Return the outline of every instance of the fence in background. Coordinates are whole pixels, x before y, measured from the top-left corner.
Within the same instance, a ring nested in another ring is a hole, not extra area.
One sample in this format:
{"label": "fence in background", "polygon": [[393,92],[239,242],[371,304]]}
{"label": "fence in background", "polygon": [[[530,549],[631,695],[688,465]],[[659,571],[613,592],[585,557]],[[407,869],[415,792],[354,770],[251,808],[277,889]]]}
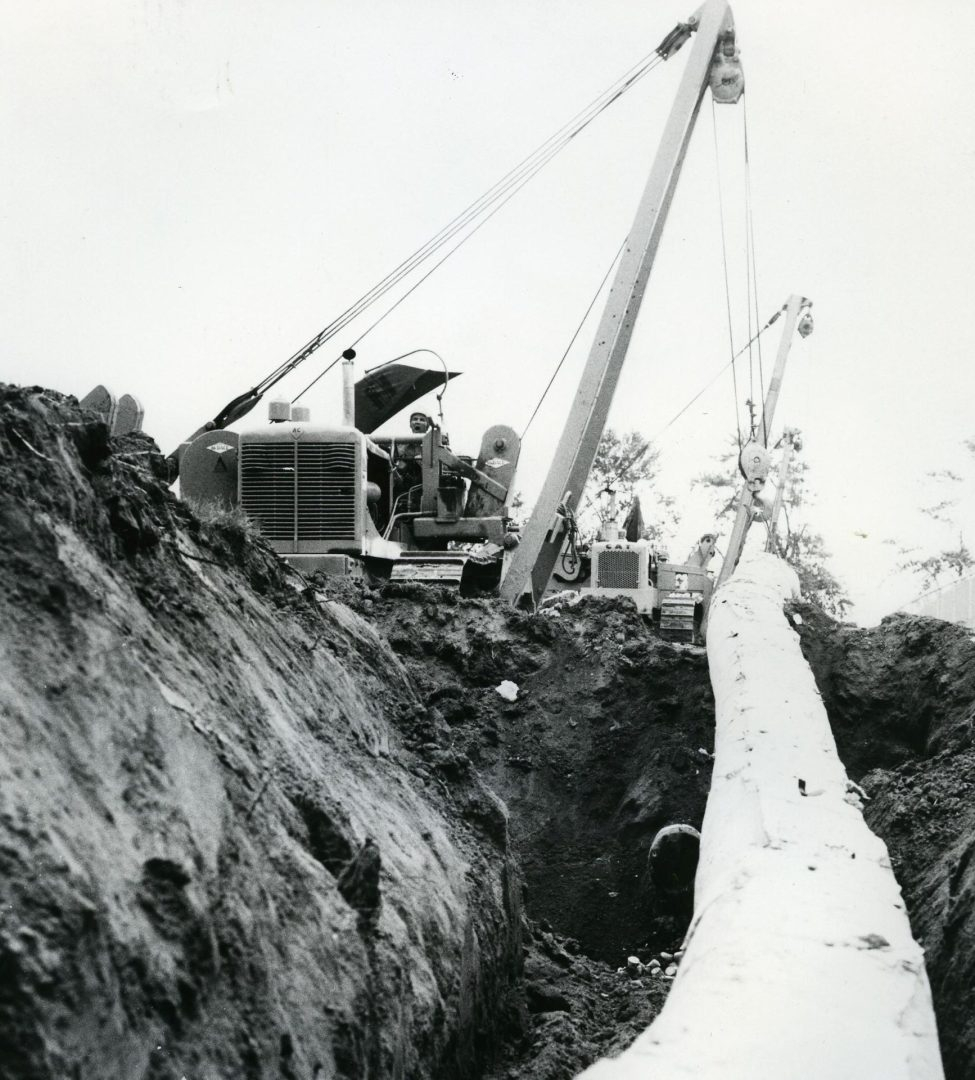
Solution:
{"label": "fence in background", "polygon": [[956,581],[922,595],[905,606],[906,611],[934,617],[975,629],[975,575]]}

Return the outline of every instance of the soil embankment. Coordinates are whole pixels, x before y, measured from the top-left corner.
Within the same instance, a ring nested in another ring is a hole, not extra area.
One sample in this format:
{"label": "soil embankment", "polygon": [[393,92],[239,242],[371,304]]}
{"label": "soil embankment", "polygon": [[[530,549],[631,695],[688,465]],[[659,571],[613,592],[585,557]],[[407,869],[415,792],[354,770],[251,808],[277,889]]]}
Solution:
{"label": "soil embankment", "polygon": [[162,459],[144,435],[109,442],[104,426],[56,394],[0,389],[0,631],[3,750],[0,762],[0,1035],[6,1076],[88,1078],[470,1076],[519,1022],[522,954],[519,877],[507,849],[505,811],[473,772],[438,780],[404,745],[391,718],[421,707],[409,677],[375,629],[341,605],[322,603],[265,548],[232,523],[203,524],[165,488]]}

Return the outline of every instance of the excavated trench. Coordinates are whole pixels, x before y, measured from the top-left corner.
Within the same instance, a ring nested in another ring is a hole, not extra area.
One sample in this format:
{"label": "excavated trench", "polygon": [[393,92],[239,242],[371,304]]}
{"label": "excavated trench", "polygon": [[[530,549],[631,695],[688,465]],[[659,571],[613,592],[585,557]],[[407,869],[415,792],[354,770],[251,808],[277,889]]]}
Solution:
{"label": "excavated trench", "polygon": [[[675,822],[700,826],[709,785],[714,712],[704,649],[662,642],[629,604],[603,601],[551,606],[535,618],[508,612],[493,601],[464,601],[449,593],[399,589],[368,600],[371,614],[408,668],[428,707],[445,725],[452,742],[508,806],[512,846],[524,870],[528,913],[577,941],[586,954],[616,966],[637,951],[664,949],[680,936],[688,914],[682,901],[660,894],[648,872],[649,848],[658,830]],[[517,700],[508,703],[496,689],[506,679],[518,687]]]}
{"label": "excavated trench", "polygon": [[[669,979],[625,962],[634,955],[646,962],[678,948],[689,914],[689,895],[664,890],[647,869],[651,843],[664,825],[700,825],[709,785],[714,711],[703,650],[661,642],[626,603],[560,601],[533,617],[438,589],[394,585],[375,590],[331,579],[308,582],[287,570],[239,519],[201,520],[170,495],[154,444],[142,435],[109,441],[103,425],[51,391],[0,387],[0,705],[0,1045],[15,1047],[6,1069],[15,1078],[406,1077],[558,1080],[624,1045],[660,1011]],[[975,649],[967,631],[901,615],[870,631],[844,627],[802,605],[802,643],[817,676],[846,766],[872,795],[867,820],[888,841],[918,934],[926,943],[949,1080],[975,1076],[975,872],[972,861]],[[518,688],[514,701],[496,689],[506,680]]]}
{"label": "excavated trench", "polygon": [[[461,600],[450,592],[403,587],[349,602],[364,604],[410,672],[426,708],[414,718],[413,744],[432,753],[438,739],[475,769],[508,806],[511,846],[524,875],[524,902],[528,920],[524,986],[530,1017],[527,1031],[508,1045],[501,1074],[508,1079],[571,1077],[598,1056],[620,1051],[658,1013],[670,982],[662,970],[626,971],[627,958],[635,956],[643,963],[678,949],[690,917],[691,894],[662,889],[647,868],[651,845],[660,828],[677,823],[700,827],[709,785],[714,709],[703,649],[663,643],[629,604],[616,602],[560,603],[533,617],[509,611],[493,601]],[[496,689],[505,681],[517,685],[517,699],[509,702]]]}

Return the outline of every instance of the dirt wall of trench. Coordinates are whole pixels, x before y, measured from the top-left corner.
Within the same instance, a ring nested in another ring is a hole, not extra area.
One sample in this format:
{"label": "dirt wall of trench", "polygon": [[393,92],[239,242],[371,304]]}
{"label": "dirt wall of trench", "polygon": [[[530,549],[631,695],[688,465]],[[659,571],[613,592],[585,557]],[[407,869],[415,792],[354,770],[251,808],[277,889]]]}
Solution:
{"label": "dirt wall of trench", "polygon": [[[704,649],[662,642],[630,604],[602,601],[557,604],[532,617],[509,611],[492,601],[462,600],[444,590],[432,601],[427,592],[390,588],[366,601],[370,615],[404,663],[425,703],[443,722],[452,744],[508,805],[512,846],[524,870],[531,913],[578,940],[587,953],[616,965],[640,947],[665,948],[686,926],[687,910],[659,895],[646,870],[650,845],[660,827],[681,822],[700,827],[710,781],[714,710]],[[518,698],[508,703],[495,689],[505,679],[518,687]]]}
{"label": "dirt wall of trench", "polygon": [[2,387],[0,391],[0,1028],[5,1077],[18,1078],[304,1077],[449,1077],[475,1073],[523,1022],[521,882],[508,849],[506,811],[475,774],[430,769],[405,747],[395,722],[419,706],[410,677],[372,626],[343,606],[323,601],[234,523],[203,524],[167,491],[160,455],[143,435],[109,442],[104,425],[52,392]]}

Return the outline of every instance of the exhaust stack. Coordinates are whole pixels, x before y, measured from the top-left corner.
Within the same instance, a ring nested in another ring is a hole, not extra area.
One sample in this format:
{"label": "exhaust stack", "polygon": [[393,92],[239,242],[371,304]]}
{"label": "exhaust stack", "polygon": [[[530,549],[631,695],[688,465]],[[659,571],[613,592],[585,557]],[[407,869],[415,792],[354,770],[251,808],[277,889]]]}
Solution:
{"label": "exhaust stack", "polygon": [[345,357],[342,364],[343,388],[343,415],[342,422],[344,426],[355,427],[355,420],[354,359],[350,357]]}

